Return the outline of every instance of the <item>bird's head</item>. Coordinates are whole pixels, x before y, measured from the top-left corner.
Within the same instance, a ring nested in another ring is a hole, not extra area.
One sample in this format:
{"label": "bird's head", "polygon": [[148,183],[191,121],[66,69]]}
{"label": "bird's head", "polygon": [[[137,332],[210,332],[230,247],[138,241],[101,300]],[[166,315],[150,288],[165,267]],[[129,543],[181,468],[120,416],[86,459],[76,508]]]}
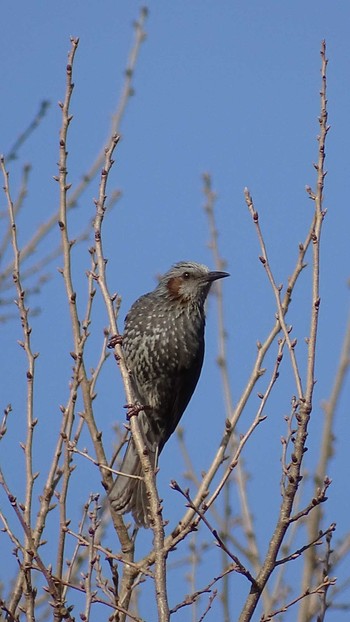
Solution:
{"label": "bird's head", "polygon": [[229,273],[218,271],[210,271],[208,267],[200,263],[182,261],[176,264],[162,277],[155,291],[160,295],[165,296],[169,299],[180,304],[203,304],[207,296],[213,281],[229,276]]}

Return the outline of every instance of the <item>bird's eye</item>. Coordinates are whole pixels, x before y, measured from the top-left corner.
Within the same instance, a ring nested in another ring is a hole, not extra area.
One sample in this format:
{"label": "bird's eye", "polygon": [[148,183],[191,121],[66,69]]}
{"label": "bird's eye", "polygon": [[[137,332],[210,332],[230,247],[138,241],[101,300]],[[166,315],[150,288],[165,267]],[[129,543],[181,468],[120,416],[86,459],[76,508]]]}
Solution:
{"label": "bird's eye", "polygon": [[186,281],[187,280],[190,278],[190,273],[186,271],[186,272],[183,273],[183,277]]}

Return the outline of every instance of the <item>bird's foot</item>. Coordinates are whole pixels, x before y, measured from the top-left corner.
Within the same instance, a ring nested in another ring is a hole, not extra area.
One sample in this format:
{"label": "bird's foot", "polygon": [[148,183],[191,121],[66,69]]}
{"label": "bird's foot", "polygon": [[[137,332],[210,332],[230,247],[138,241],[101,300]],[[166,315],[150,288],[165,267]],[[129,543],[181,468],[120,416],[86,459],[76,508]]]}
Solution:
{"label": "bird's foot", "polygon": [[107,346],[107,348],[112,349],[117,345],[122,345],[122,339],[123,339],[122,335],[118,334],[114,335],[112,335],[109,340]]}
{"label": "bird's foot", "polygon": [[127,409],[127,411],[126,416],[129,421],[133,416],[136,416],[142,411],[152,410],[150,406],[140,404],[140,403],[137,402],[133,404],[127,404],[123,407]]}

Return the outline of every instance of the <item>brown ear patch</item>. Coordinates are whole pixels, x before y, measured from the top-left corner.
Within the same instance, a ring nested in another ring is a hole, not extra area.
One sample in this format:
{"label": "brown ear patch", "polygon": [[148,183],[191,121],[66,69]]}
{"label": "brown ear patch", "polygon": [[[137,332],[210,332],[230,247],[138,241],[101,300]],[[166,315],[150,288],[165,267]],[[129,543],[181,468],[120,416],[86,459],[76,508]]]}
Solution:
{"label": "brown ear patch", "polygon": [[167,284],[167,288],[170,296],[174,299],[179,300],[183,297],[180,291],[181,286],[182,282],[182,278],[180,277],[173,277],[168,280]]}

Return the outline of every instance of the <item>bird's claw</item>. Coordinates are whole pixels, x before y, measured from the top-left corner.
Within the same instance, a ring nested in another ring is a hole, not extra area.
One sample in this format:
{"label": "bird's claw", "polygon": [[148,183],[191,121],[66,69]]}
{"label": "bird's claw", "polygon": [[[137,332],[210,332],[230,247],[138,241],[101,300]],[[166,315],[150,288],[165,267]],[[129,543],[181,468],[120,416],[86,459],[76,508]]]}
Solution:
{"label": "bird's claw", "polygon": [[142,411],[150,410],[150,407],[139,403],[136,403],[132,404],[127,404],[123,407],[127,409],[127,411],[126,416],[129,421],[133,416],[136,416]]}
{"label": "bird's claw", "polygon": [[117,345],[122,345],[122,335],[118,334],[111,336],[108,342],[107,347],[107,348],[112,349]]}

